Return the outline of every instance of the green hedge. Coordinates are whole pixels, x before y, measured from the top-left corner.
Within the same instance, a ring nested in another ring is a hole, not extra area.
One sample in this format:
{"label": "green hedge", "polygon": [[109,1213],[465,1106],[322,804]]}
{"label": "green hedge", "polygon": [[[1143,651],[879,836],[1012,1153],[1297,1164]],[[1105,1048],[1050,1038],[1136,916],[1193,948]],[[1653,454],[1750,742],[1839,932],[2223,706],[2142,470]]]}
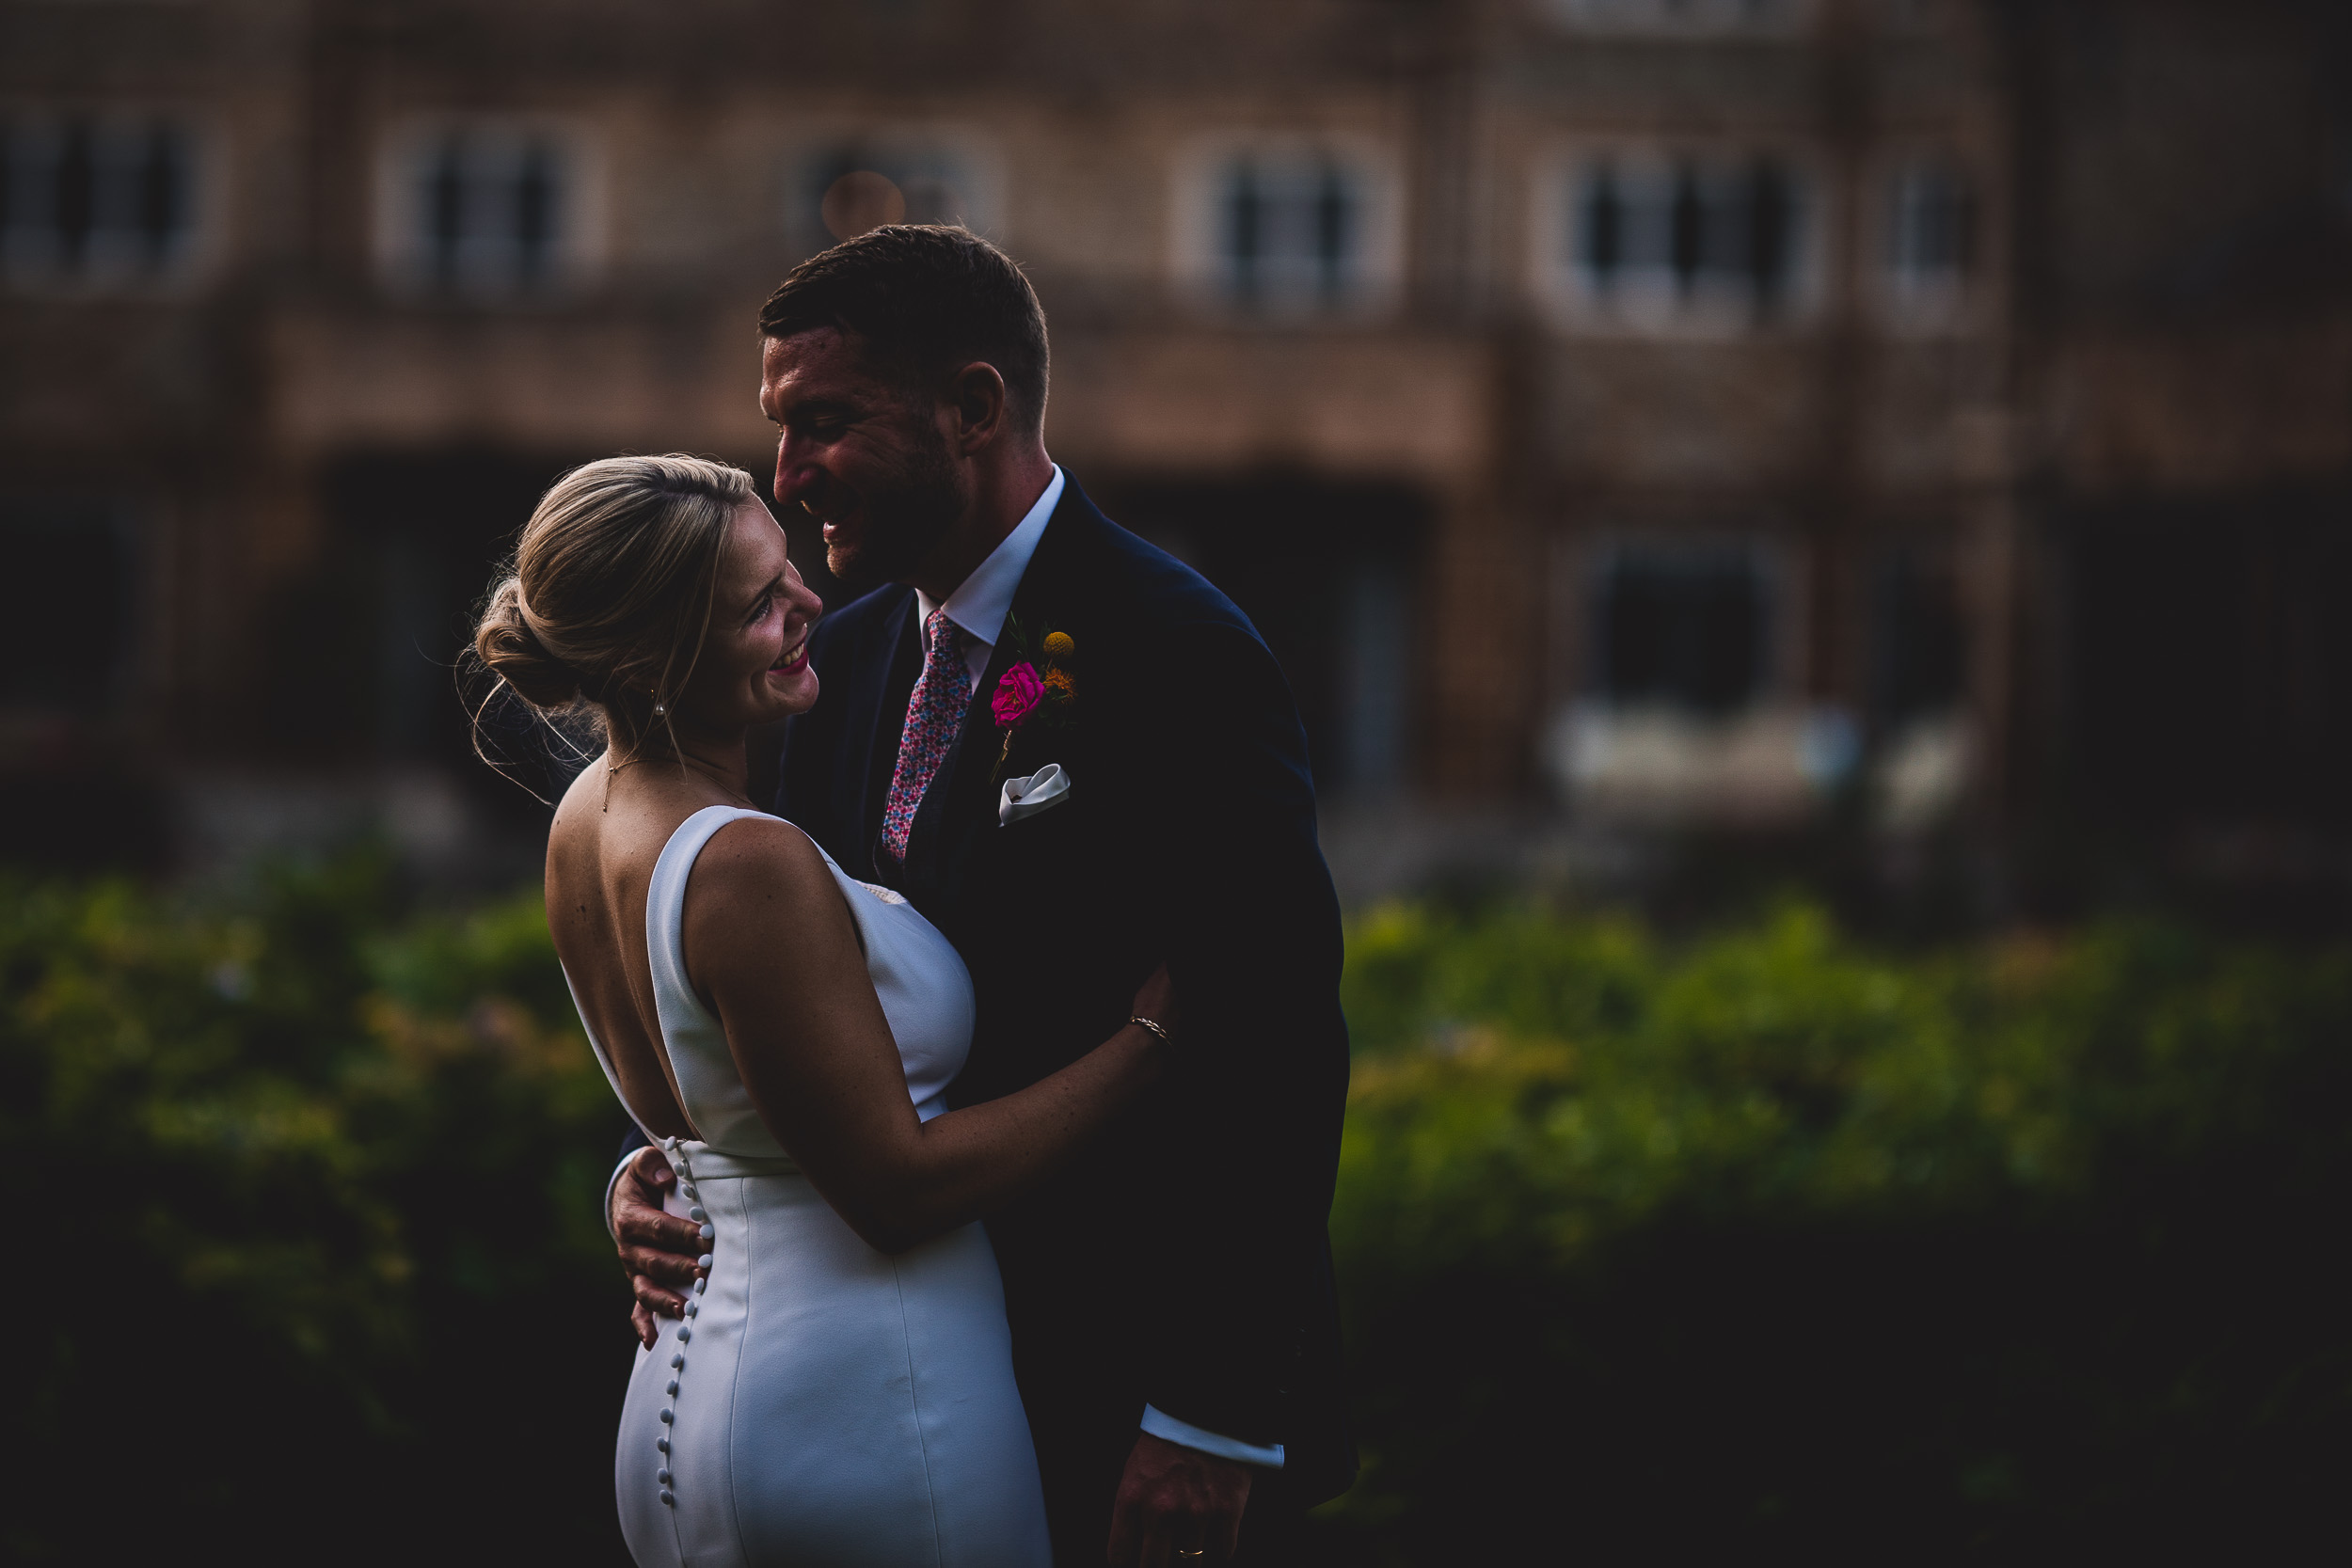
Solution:
{"label": "green hedge", "polygon": [[1901,958],[1864,952],[1802,906],[1718,938],[1668,948],[1629,922],[1508,911],[1470,918],[1401,907],[1365,914],[1350,930],[1346,1000],[1359,1046],[1333,1227],[1365,1424],[1366,1479],[1333,1516],[1354,1544],[1425,1563],[1594,1548],[1612,1560],[1685,1550],[1791,1551],[1898,1560],[2103,1547],[2234,1549],[2298,1528],[2352,1540],[2331,1501],[2352,1448],[2352,1293],[2337,1276],[2352,1176],[2352,956],[2216,942],[2160,924],[2121,924]]}
{"label": "green hedge", "polygon": [[597,1199],[622,1121],[572,1020],[535,895],[457,917],[398,919],[383,863],[361,856],[322,870],[273,872],[244,898],[202,907],[156,897],[123,884],[0,888],[0,1143],[9,1164],[28,1348],[14,1382],[0,1557],[25,1561],[167,1561],[206,1541],[253,1561],[626,1560],[610,1513],[612,1424],[630,1353],[624,1285],[597,1223]]}
{"label": "green hedge", "polygon": [[[1427,1563],[1779,1555],[1911,1561],[2132,1551],[2245,1555],[2271,1537],[2346,1534],[2332,1506],[2352,1445],[2352,1300],[2336,1263],[2352,1203],[2352,954],[2233,943],[2159,924],[2119,924],[1899,957],[1861,947],[1804,906],[1700,942],[1668,943],[1628,920],[1398,906],[1352,925],[1345,995],[1359,1053],[1334,1225],[1368,1469],[1356,1493],[1326,1512],[1321,1546],[1336,1560]],[[114,883],[0,889],[0,1140],[16,1178],[23,1335],[0,1555],[25,1561],[167,1560],[194,1541],[237,1541],[253,1561],[622,1561],[610,1507],[611,1429],[631,1345],[596,1200],[622,1120],[577,1031],[533,896],[453,915],[403,913],[383,864],[364,858],[263,877],[238,898],[189,902]]]}

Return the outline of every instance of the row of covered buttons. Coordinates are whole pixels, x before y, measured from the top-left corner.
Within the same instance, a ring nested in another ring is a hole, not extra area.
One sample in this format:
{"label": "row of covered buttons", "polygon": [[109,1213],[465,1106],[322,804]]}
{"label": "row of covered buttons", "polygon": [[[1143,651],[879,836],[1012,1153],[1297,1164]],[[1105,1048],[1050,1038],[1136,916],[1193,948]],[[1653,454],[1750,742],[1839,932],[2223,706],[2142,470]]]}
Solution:
{"label": "row of covered buttons", "polygon": [[[716,1232],[699,1200],[690,1163],[678,1148],[678,1139],[665,1138],[662,1148],[679,1173],[682,1196],[691,1204],[688,1216],[700,1227],[700,1238],[708,1244]],[[691,1343],[692,1336],[691,1321],[699,1315],[699,1297],[705,1292],[714,1256],[707,1251],[698,1258],[697,1264],[706,1276],[696,1278],[683,1310],[688,1321],[677,1328],[675,1338],[681,1347]],[[660,1498],[664,1506],[675,1508],[673,1472],[667,1467],[673,1446],[666,1432],[657,1439],[657,1449],[663,1457],[656,1476]],[[679,1392],[686,1358],[682,1348],[669,1359],[673,1374],[666,1384],[665,1394],[674,1402]],[[658,1415],[664,1428],[675,1424],[675,1405],[665,1405]]]}

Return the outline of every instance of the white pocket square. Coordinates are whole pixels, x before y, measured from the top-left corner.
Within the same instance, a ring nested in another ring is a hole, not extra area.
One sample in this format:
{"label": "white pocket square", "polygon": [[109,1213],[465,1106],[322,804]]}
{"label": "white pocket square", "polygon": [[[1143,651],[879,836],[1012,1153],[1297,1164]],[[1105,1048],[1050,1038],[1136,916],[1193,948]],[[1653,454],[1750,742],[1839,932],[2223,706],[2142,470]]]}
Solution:
{"label": "white pocket square", "polygon": [[1050,764],[1036,773],[1005,781],[1000,797],[999,809],[999,825],[1007,825],[1050,809],[1067,800],[1072,788],[1072,781],[1067,771],[1059,764]]}

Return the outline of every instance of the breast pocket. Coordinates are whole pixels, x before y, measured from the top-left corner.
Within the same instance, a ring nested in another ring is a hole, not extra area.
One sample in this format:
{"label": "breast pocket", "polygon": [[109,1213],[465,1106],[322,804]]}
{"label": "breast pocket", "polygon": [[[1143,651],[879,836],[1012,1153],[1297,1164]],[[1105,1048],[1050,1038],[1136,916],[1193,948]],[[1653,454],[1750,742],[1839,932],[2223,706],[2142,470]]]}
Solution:
{"label": "breast pocket", "polygon": [[1101,895],[1097,869],[1090,864],[1099,815],[1080,786],[1073,789],[1045,808],[990,827],[985,848],[985,879],[993,895],[992,900],[1008,919],[1057,926]]}
{"label": "breast pocket", "polygon": [[1069,769],[1056,762],[1031,773],[1005,780],[1000,786],[997,806],[998,826],[1009,827],[1068,806],[1074,796],[1074,780]]}

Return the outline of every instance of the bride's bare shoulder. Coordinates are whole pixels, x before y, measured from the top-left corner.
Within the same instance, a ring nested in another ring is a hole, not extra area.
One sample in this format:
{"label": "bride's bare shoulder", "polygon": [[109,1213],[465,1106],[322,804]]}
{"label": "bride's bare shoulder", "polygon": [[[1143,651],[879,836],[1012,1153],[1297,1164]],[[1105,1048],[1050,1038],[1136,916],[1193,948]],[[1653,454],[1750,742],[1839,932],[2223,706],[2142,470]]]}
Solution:
{"label": "bride's bare shoulder", "polygon": [[743,816],[723,824],[702,847],[688,885],[688,918],[691,920],[771,912],[812,900],[838,902],[838,893],[821,854],[804,832],[781,817]]}
{"label": "bride's bare shoulder", "polygon": [[800,829],[777,817],[743,817],[723,825],[704,847],[690,878],[685,899],[683,937],[691,976],[707,994],[721,998],[740,985],[763,991],[796,975],[802,980],[850,974],[858,951],[847,907],[820,852]]}
{"label": "bride's bare shoulder", "polygon": [[564,848],[599,836],[602,798],[609,791],[610,778],[600,761],[583,769],[569,784],[555,804],[549,833],[551,850]]}

